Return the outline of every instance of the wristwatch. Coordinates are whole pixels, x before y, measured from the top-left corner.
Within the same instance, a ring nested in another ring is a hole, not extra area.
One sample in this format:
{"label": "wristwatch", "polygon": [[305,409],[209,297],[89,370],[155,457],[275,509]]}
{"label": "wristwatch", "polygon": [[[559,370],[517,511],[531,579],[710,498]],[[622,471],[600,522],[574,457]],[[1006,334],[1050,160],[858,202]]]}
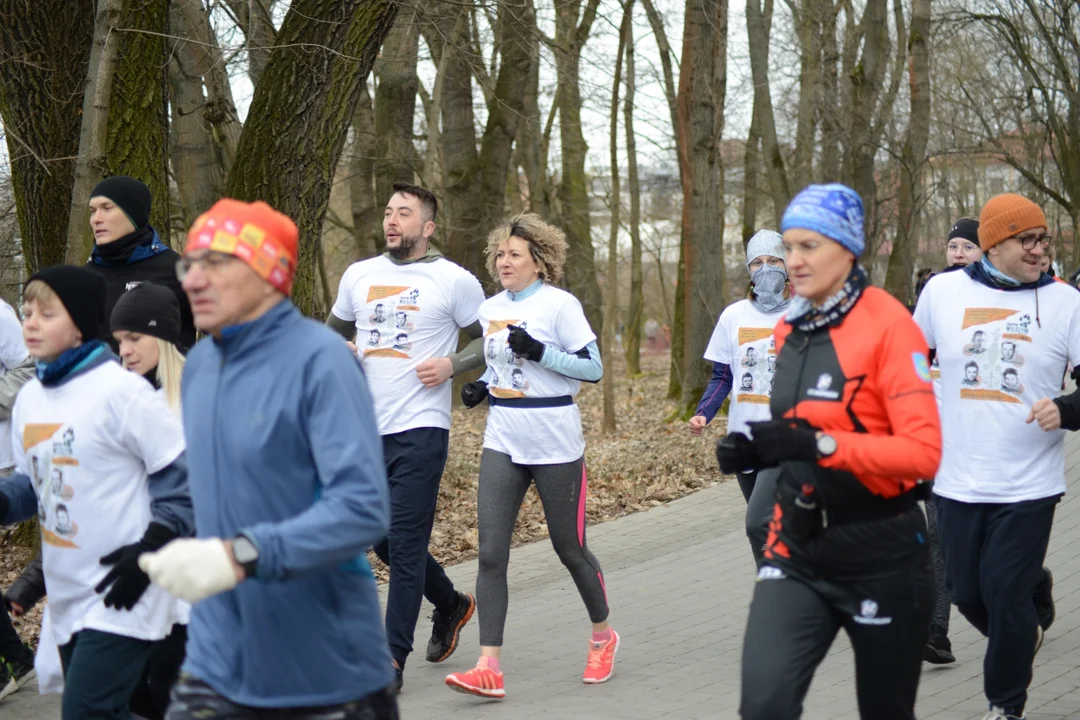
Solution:
{"label": "wristwatch", "polygon": [[246,577],[251,578],[256,576],[258,562],[260,555],[257,544],[247,535],[242,533],[232,539],[232,550],[234,559],[242,568]]}
{"label": "wristwatch", "polygon": [[816,440],[816,445],[818,454],[821,459],[833,455],[836,451],[838,446],[834,437],[823,433],[818,433]]}

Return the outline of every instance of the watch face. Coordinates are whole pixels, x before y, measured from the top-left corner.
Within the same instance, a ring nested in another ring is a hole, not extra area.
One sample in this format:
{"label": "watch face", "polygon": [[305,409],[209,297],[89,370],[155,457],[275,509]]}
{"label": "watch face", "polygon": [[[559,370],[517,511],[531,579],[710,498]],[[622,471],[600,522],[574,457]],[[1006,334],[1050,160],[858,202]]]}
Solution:
{"label": "watch face", "polygon": [[837,442],[832,436],[824,435],[819,438],[817,443],[819,452],[824,456],[832,455],[837,450]]}
{"label": "watch face", "polygon": [[246,538],[241,536],[233,540],[233,553],[237,563],[242,565],[256,561],[258,558],[259,554],[255,546]]}

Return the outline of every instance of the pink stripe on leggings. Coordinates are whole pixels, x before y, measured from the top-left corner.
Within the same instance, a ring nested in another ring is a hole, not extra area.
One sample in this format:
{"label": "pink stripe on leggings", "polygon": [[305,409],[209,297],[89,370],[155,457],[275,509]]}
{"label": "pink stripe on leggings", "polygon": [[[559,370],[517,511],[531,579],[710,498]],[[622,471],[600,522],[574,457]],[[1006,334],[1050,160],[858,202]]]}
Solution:
{"label": "pink stripe on leggings", "polygon": [[582,464],[582,471],[577,522],[577,531],[579,543],[579,547],[584,547],[584,538],[586,511],[587,477],[585,465],[583,459]]}

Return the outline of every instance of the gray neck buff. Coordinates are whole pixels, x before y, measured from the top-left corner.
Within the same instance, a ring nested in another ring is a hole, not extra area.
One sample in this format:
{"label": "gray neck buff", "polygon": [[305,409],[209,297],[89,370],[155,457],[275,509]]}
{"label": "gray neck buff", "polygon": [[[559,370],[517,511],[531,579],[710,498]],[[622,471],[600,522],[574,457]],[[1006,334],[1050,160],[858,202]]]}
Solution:
{"label": "gray neck buff", "polygon": [[751,275],[754,296],[751,300],[752,304],[764,313],[772,313],[786,307],[790,301],[783,296],[787,281],[787,275],[786,270],[764,264]]}

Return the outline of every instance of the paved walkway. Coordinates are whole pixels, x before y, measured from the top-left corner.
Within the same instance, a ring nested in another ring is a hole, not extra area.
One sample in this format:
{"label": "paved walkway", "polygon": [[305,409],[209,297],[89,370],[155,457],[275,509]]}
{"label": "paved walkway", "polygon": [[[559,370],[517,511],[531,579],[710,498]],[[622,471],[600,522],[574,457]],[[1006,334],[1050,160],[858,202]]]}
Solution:
{"label": "paved walkway", "polygon": [[[737,718],[741,642],[753,580],[753,562],[743,530],[743,501],[735,482],[726,482],[659,508],[591,528],[588,542],[603,565],[613,609],[611,621],[624,637],[613,680],[597,687],[581,684],[589,624],[572,582],[546,541],[515,549],[511,555],[510,604],[503,667],[507,674],[507,699],[500,704],[453,693],[442,684],[445,673],[470,668],[479,652],[475,620],[464,630],[461,647],[451,659],[438,666],[425,663],[421,657],[430,625],[422,619],[417,640],[421,653],[408,665],[401,705],[403,719],[482,718],[564,720]],[[1080,454],[1080,435],[1071,435],[1066,462],[1071,492],[1059,507],[1048,562],[1054,571],[1057,618],[1037,659],[1027,717],[1031,720],[1080,718]],[[924,666],[918,706],[920,720],[966,720],[980,718],[986,709],[980,677],[985,640],[954,612],[952,639],[958,662],[950,666]],[[815,677],[807,702],[806,718],[857,719],[851,650],[842,633]],[[28,687],[0,704],[0,717],[9,720],[40,720],[59,717],[57,697],[41,697]],[[461,588],[473,588],[477,563],[469,562],[448,570]]]}

